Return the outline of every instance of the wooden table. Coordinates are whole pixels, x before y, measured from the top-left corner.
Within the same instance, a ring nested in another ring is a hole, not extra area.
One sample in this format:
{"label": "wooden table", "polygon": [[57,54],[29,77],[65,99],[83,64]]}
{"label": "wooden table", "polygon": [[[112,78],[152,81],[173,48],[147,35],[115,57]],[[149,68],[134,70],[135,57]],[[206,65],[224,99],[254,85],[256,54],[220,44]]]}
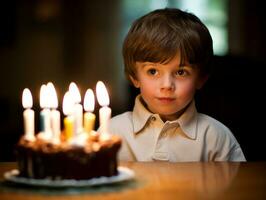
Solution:
{"label": "wooden table", "polygon": [[2,177],[4,172],[16,168],[16,163],[0,163],[0,200],[22,200],[26,199],[43,200],[49,198],[49,200],[63,200],[104,199],[137,199],[135,200],[143,199],[147,200],[160,199],[166,200],[173,199],[255,199],[266,199],[266,162],[229,163],[225,162],[215,163],[168,163],[160,162],[148,163],[124,162],[119,165],[125,166],[135,171],[135,180],[118,184],[100,186],[96,187],[75,188],[53,189],[38,187],[28,187],[14,184],[10,185],[6,183]]}

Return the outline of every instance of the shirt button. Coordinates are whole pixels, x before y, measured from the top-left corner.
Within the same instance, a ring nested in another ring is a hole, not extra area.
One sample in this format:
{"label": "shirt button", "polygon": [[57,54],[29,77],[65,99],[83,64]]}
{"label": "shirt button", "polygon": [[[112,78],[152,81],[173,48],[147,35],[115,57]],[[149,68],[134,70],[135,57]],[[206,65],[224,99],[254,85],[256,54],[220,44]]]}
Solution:
{"label": "shirt button", "polygon": [[154,117],[153,115],[151,118],[152,121],[155,121],[156,119],[155,115]]}
{"label": "shirt button", "polygon": [[161,142],[158,142],[156,146],[157,149],[160,149],[162,146]]}

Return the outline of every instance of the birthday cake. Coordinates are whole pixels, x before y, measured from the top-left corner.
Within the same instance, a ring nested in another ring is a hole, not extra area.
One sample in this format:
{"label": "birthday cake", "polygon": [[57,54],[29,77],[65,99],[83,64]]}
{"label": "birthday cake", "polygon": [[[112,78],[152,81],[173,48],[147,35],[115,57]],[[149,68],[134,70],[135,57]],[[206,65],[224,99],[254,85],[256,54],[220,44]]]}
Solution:
{"label": "birthday cake", "polygon": [[121,145],[121,140],[118,136],[110,135],[108,139],[102,139],[99,135],[95,134],[88,137],[84,145],[78,145],[68,144],[70,142],[62,141],[58,144],[54,144],[37,137],[33,142],[22,137],[16,147],[19,175],[21,177],[39,179],[50,179],[55,180],[70,179],[81,180],[104,176],[107,177],[117,175],[117,153]]}
{"label": "birthday cake", "polygon": [[79,91],[75,83],[71,83],[68,90],[65,94],[63,100],[63,112],[66,116],[63,121],[65,130],[61,131],[60,122],[60,113],[57,109],[58,105],[58,101],[54,85],[50,82],[46,85],[42,85],[40,92],[40,106],[42,110],[40,113],[40,130],[38,134],[35,134],[34,123],[34,110],[32,110],[33,101],[31,93],[29,89],[25,88],[22,95],[22,104],[25,109],[23,113],[24,123],[24,134],[21,138],[16,146],[16,152],[18,164],[19,176],[27,178],[40,179],[63,180],[68,179],[83,180],[98,177],[108,177],[117,175],[117,154],[121,146],[121,138],[117,136],[109,134],[107,126],[109,120],[111,116],[111,110],[108,106],[109,102],[109,97],[105,85],[100,81],[96,84],[97,99],[102,107],[99,111],[100,119],[101,134],[93,130],[95,120],[95,116],[92,112],[94,109],[94,95],[92,90],[88,89],[85,95],[84,102],[84,124],[83,121],[83,106],[80,104],[81,98]]}

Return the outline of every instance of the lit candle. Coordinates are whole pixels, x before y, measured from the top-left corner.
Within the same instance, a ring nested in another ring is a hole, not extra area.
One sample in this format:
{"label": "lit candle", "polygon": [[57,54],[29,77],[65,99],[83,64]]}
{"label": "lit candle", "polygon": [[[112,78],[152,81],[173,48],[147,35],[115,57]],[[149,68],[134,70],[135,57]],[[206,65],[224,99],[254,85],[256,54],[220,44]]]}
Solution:
{"label": "lit candle", "polygon": [[46,84],[45,86],[44,83],[41,87],[40,92],[40,106],[42,110],[41,109],[40,116],[40,134],[38,134],[38,137],[42,137],[41,138],[46,140],[50,140],[52,136],[51,125],[51,117],[50,110],[49,108],[51,103],[49,102],[51,101],[49,91]]}
{"label": "lit candle", "polygon": [[66,117],[64,118],[64,122],[65,134],[66,140],[69,140],[73,138],[74,134],[74,124],[73,109],[74,103],[69,92],[70,91],[66,92],[63,98],[63,112]]}
{"label": "lit candle", "polygon": [[94,128],[96,115],[92,113],[94,110],[95,104],[95,100],[93,91],[90,89],[88,89],[85,94],[84,101],[84,110],[86,111],[84,115],[84,128],[85,132],[90,133]]}
{"label": "lit candle", "polygon": [[34,111],[31,109],[33,104],[32,96],[30,90],[27,88],[26,87],[23,91],[22,98],[22,104],[24,108],[25,109],[23,113],[24,123],[24,129],[25,139],[28,140],[33,141],[35,140],[34,131]]}
{"label": "lit candle", "polygon": [[69,86],[69,90],[70,94],[71,95],[74,102],[74,107],[73,114],[75,119],[74,132],[76,134],[81,133],[83,130],[83,108],[81,104],[80,105],[81,100],[81,96],[79,90],[77,86],[74,82],[71,82]]}
{"label": "lit candle", "polygon": [[102,106],[99,111],[100,128],[100,132],[103,134],[107,135],[108,133],[108,127],[109,121],[111,117],[111,109],[112,108],[108,107],[110,102],[108,93],[106,88],[103,82],[102,81],[98,81],[96,85],[96,91],[97,99],[100,105]]}
{"label": "lit candle", "polygon": [[57,109],[58,105],[58,100],[56,91],[54,86],[50,81],[47,85],[47,89],[49,92],[51,100],[51,104],[50,106],[52,110],[51,111],[51,120],[52,138],[52,142],[58,144],[60,141],[61,126],[60,125],[60,113]]}

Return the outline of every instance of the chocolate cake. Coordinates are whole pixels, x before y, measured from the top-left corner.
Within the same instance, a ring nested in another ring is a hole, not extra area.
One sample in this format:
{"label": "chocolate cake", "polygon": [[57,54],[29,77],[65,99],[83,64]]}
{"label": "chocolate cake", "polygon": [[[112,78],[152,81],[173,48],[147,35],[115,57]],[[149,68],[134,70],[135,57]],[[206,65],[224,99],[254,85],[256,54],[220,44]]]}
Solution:
{"label": "chocolate cake", "polygon": [[81,180],[104,176],[108,177],[117,175],[117,154],[121,144],[121,139],[117,136],[112,135],[107,139],[102,139],[99,137],[88,137],[84,145],[74,145],[62,140],[59,144],[51,143],[37,137],[35,141],[30,141],[22,137],[16,147],[16,151],[18,163],[19,175],[21,177],[40,179],[46,179],[46,178],[54,180],[69,179]]}

